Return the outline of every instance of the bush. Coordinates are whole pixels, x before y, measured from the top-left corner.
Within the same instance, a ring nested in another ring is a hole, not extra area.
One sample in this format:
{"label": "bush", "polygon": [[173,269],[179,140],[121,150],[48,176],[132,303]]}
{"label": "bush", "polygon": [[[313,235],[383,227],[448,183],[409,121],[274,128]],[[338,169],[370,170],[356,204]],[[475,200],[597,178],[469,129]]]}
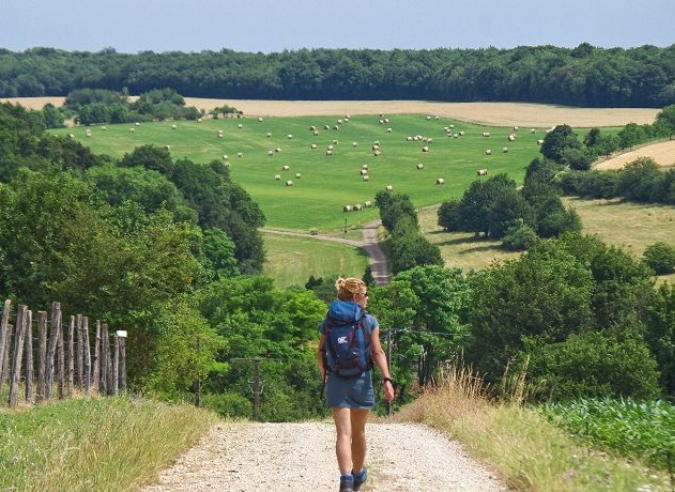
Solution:
{"label": "bush", "polygon": [[509,228],[502,240],[502,245],[505,249],[517,251],[526,250],[534,246],[538,239],[536,232],[528,225],[524,224],[522,220],[519,220],[517,224]]}
{"label": "bush", "polygon": [[202,406],[215,412],[224,417],[235,418],[233,417],[251,418],[253,414],[251,401],[237,393],[229,392],[221,394],[208,394],[202,395]]}
{"label": "bush", "polygon": [[529,352],[530,357],[529,372],[536,396],[543,399],[562,400],[581,397],[631,397],[649,399],[657,397],[660,391],[659,387],[657,365],[647,346],[641,339],[629,338],[623,339],[597,332],[592,332],[584,334],[571,336],[561,343],[542,345]]}
{"label": "bush", "polygon": [[675,246],[670,245],[662,242],[658,242],[647,247],[643,255],[645,263],[659,275],[675,273]]}

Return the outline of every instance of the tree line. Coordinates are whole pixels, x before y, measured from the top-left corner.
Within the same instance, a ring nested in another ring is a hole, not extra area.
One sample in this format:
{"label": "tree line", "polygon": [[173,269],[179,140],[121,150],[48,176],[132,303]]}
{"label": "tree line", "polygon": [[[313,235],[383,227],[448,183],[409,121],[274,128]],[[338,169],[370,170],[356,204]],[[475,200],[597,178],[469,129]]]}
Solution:
{"label": "tree line", "polygon": [[277,99],[417,99],[445,101],[505,101],[547,103],[589,107],[659,107],[675,103],[675,45],[663,48],[647,45],[628,49],[620,48],[605,49],[583,43],[573,49],[550,46],[523,46],[512,48],[408,50],[340,49],[303,49],[265,54],[237,52],[226,49],[215,51],[122,54],[109,47],[98,52],[71,52],[50,48],[32,48],[19,53],[0,48],[0,97],[39,96],[64,96],[78,88],[104,89],[138,94],[152,90],[170,88],[186,96],[199,97]]}

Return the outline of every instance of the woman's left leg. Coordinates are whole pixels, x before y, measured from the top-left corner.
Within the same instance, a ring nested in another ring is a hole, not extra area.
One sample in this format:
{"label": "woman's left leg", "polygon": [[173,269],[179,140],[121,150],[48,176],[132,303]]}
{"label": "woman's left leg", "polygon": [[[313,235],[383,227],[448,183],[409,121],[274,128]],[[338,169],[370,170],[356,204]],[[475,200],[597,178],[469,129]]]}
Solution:
{"label": "woman's left leg", "polygon": [[362,470],[365,462],[366,452],[366,445],[365,426],[369,416],[370,410],[366,409],[350,409],[351,431],[351,450],[352,470],[357,473]]}

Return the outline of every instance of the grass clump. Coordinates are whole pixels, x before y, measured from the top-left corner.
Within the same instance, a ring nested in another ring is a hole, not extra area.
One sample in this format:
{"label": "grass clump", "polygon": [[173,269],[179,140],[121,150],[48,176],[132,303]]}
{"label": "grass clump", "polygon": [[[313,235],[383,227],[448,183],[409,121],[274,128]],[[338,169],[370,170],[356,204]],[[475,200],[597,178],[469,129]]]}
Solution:
{"label": "grass clump", "polygon": [[515,390],[512,402],[495,403],[488,398],[482,380],[465,369],[451,368],[437,388],[427,391],[393,418],[397,421],[413,421],[427,424],[462,442],[474,457],[489,463],[508,486],[519,491],[576,492],[611,491],[650,491],[669,490],[665,475],[648,468],[636,461],[632,462],[581,446],[575,439],[535,410],[518,404],[522,394]]}
{"label": "grass clump", "polygon": [[133,491],[155,479],[158,471],[195,443],[218,419],[214,414],[185,405],[174,405],[144,400],[133,400],[122,397],[113,399],[71,400],[44,405],[25,411],[0,414],[0,490],[43,491]]}

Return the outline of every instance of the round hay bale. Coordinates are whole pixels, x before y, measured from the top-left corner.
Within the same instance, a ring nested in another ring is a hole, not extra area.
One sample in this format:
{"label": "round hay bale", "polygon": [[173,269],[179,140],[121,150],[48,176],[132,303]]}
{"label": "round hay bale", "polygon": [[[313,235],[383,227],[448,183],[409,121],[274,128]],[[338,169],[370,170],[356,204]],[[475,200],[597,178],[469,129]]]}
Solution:
{"label": "round hay bale", "polygon": [[477,175],[479,176],[483,176],[488,174],[488,170],[486,169],[480,169],[477,171]]}
{"label": "round hay bale", "polygon": [[353,143],[352,141],[352,147],[356,148],[358,145],[358,143],[354,141]]}
{"label": "round hay bale", "polygon": [[368,176],[367,174],[362,176],[362,180],[365,182],[368,182],[369,180],[369,174]]}
{"label": "round hay bale", "polygon": [[327,148],[327,150],[331,150],[330,151],[334,150],[334,146],[332,145],[328,145]]}
{"label": "round hay bale", "polygon": [[310,147],[312,149],[317,149],[317,144],[311,144]]}
{"label": "round hay bale", "polygon": [[282,170],[285,171],[291,170],[289,169],[291,168],[287,165],[283,165],[285,166],[282,166]]}
{"label": "round hay bale", "polygon": [[269,133],[266,133],[266,137],[268,138],[272,137],[272,133],[271,132],[267,132]]}
{"label": "round hay bale", "polygon": [[340,142],[336,139],[333,139],[333,143],[334,145],[338,145],[339,143]]}
{"label": "round hay bale", "polygon": [[385,191],[393,191],[393,187],[391,185],[387,185],[386,187],[385,185]]}
{"label": "round hay bale", "polygon": [[460,131],[459,134],[460,136],[464,136],[465,134],[465,132],[464,131]]}
{"label": "round hay bale", "polygon": [[363,170],[368,170],[369,167],[368,164],[363,164],[362,167]]}
{"label": "round hay bale", "polygon": [[171,127],[172,130],[176,130],[177,129],[177,125],[176,124],[172,124]]}
{"label": "round hay bale", "polygon": [[544,140],[542,139],[538,139],[537,142],[538,145],[542,145],[544,142]]}
{"label": "round hay bale", "polygon": [[293,137],[293,135],[292,134],[288,134],[287,137],[287,139],[292,139]]}
{"label": "round hay bale", "polygon": [[508,141],[513,142],[516,140],[516,135],[512,134],[507,137]]}
{"label": "round hay bale", "polygon": [[531,134],[535,134],[536,133],[536,129],[535,128],[531,128],[530,131]]}
{"label": "round hay bale", "polygon": [[69,138],[74,139],[75,137],[75,135],[71,133],[69,134]]}
{"label": "round hay bale", "polygon": [[375,151],[380,149],[380,148],[379,144],[375,144],[372,146],[372,150]]}
{"label": "round hay bale", "polygon": [[323,126],[324,131],[325,130],[329,130],[330,128],[330,126],[326,124],[326,125]]}
{"label": "round hay bale", "polygon": [[376,150],[375,152],[374,150],[374,155],[375,157],[379,157],[381,154],[382,153],[378,150]]}
{"label": "round hay bale", "polygon": [[272,156],[274,155],[274,151],[270,150],[268,152],[268,156]]}
{"label": "round hay bale", "polygon": [[413,137],[411,136],[407,136],[406,139],[406,141],[413,141]]}
{"label": "round hay bale", "polygon": [[104,124],[101,128],[102,131],[107,131],[107,126],[105,125]]}
{"label": "round hay bale", "polygon": [[425,146],[422,148],[422,152],[426,153],[430,151],[428,150],[430,150],[428,146]]}
{"label": "round hay bale", "polygon": [[340,125],[343,124],[343,120],[341,119],[339,119],[335,122]]}
{"label": "round hay bale", "polygon": [[372,207],[372,201],[368,200],[367,200],[364,202],[364,206],[367,207]]}
{"label": "round hay bale", "polygon": [[389,123],[389,119],[388,118],[384,118],[384,123]]}
{"label": "round hay bale", "polygon": [[433,139],[432,138],[428,138],[427,141],[427,143],[432,143],[433,141]]}
{"label": "round hay bale", "polygon": [[333,128],[333,130],[338,131],[340,127],[338,125],[334,125]]}
{"label": "round hay bale", "polygon": [[333,155],[333,151],[331,150],[326,150],[326,155],[331,156]]}
{"label": "round hay bale", "polygon": [[362,206],[360,203],[358,203],[354,205],[353,210],[356,211],[361,211],[363,207]]}
{"label": "round hay bale", "polygon": [[225,154],[222,157],[223,160],[229,160],[229,155]]}
{"label": "round hay bale", "polygon": [[275,149],[275,153],[281,153],[282,151],[283,150],[279,147],[276,147]]}
{"label": "round hay bale", "polygon": [[460,135],[456,133],[453,135],[453,138],[459,138]]}
{"label": "round hay bale", "polygon": [[135,128],[130,128],[129,131],[130,133],[134,134],[135,132]]}
{"label": "round hay bale", "polygon": [[140,122],[135,122],[135,126],[137,127],[140,126]]}
{"label": "round hay bale", "polygon": [[490,132],[483,132],[482,135],[484,137],[490,137]]}
{"label": "round hay bale", "polygon": [[427,115],[426,118],[427,121],[430,121],[432,119],[430,115]]}
{"label": "round hay bale", "polygon": [[508,153],[509,151],[508,147],[503,147],[502,152],[504,153]]}
{"label": "round hay bale", "polygon": [[492,153],[491,149],[486,149],[485,154],[487,155],[491,155]]}
{"label": "round hay bale", "polygon": [[302,174],[300,173],[296,173],[295,176],[296,179],[300,179],[302,178]]}
{"label": "round hay bale", "polygon": [[202,118],[198,118],[197,121],[198,123],[202,123],[203,121],[203,119]]}
{"label": "round hay bale", "polygon": [[380,145],[380,141],[379,140],[375,140],[373,143],[373,145],[378,145],[378,146]]}
{"label": "round hay bale", "polygon": [[343,207],[343,211],[346,212],[350,212],[352,210],[352,206],[350,205],[344,205]]}
{"label": "round hay bale", "polygon": [[170,151],[170,145],[165,145],[164,148],[166,151]]}
{"label": "round hay bale", "polygon": [[313,125],[309,127],[309,130],[313,132],[316,131],[316,127]]}
{"label": "round hay bale", "polygon": [[243,154],[244,153],[240,152],[238,154],[237,152],[237,157],[239,158],[243,158]]}
{"label": "round hay bale", "polygon": [[286,180],[286,186],[288,187],[293,186],[293,182],[292,180],[288,180],[287,182]]}
{"label": "round hay bale", "polygon": [[414,136],[413,139],[414,141],[418,141],[420,139],[419,136]]}
{"label": "round hay bale", "polygon": [[320,134],[318,130],[315,130],[313,133],[314,136],[319,136],[319,134]]}
{"label": "round hay bale", "polygon": [[444,184],[444,180],[443,178],[439,178],[436,180],[436,184],[438,185],[442,185]]}
{"label": "round hay bale", "polygon": [[242,129],[243,128],[243,124],[238,124],[237,127],[238,129]]}
{"label": "round hay bale", "polygon": [[424,165],[422,163],[418,163],[420,164],[417,164],[416,168],[419,170],[423,170],[424,169]]}
{"label": "round hay bale", "polygon": [[258,117],[258,122],[263,122],[263,118],[262,117]]}
{"label": "round hay bale", "polygon": [[392,133],[392,127],[391,129],[390,127],[386,129],[387,133]]}
{"label": "round hay bale", "polygon": [[360,171],[360,175],[363,176],[367,175],[368,173],[369,172],[365,169],[361,169]]}
{"label": "round hay bale", "polygon": [[274,177],[275,180],[279,180],[281,179],[281,175],[279,174],[275,174]]}
{"label": "round hay bale", "polygon": [[379,124],[382,124],[380,125],[384,124],[384,120],[382,119],[380,119],[379,122]]}

